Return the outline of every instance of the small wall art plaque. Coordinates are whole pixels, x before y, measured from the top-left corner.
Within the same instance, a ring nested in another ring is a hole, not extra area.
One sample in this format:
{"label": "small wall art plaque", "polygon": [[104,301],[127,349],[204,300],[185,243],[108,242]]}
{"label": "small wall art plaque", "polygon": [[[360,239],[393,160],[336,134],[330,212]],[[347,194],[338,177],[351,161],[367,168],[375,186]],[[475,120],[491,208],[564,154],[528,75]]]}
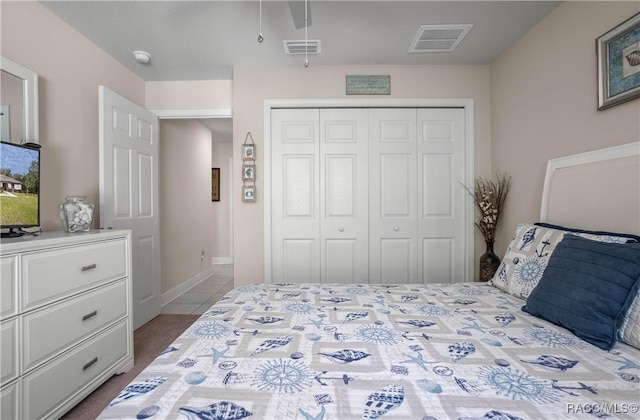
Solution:
{"label": "small wall art plaque", "polygon": [[390,75],[346,75],[346,95],[390,95]]}

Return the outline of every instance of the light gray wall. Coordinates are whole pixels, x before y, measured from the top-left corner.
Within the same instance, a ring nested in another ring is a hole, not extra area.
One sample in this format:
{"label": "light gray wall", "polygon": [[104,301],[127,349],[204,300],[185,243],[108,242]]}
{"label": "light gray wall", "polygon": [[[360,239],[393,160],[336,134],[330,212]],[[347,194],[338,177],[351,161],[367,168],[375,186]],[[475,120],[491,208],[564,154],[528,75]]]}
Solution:
{"label": "light gray wall", "polygon": [[233,253],[230,235],[232,231],[232,216],[231,212],[232,196],[233,191],[230,185],[230,181],[232,176],[229,160],[232,156],[232,143],[215,142],[215,138],[212,147],[212,167],[220,168],[220,201],[211,203],[211,216],[213,221],[212,242],[212,252],[214,262],[221,263],[231,263]]}
{"label": "light gray wall", "polygon": [[145,99],[145,82],[39,3],[32,1],[1,1],[1,55],[39,74],[39,90],[41,162],[41,219],[43,230],[60,230],[59,205],[69,195],[85,195],[96,207],[93,228],[99,228],[99,152],[98,131],[99,125],[98,86],[103,85],[143,107]]}
{"label": "light gray wall", "polygon": [[[195,119],[160,120],[160,196],[161,218],[162,268],[162,292],[165,293],[210,268],[212,255],[212,240],[211,233],[214,227],[211,215],[211,131]],[[200,257],[204,250],[204,258]]]}
{"label": "light gray wall", "polygon": [[495,169],[505,170],[512,174],[512,189],[507,201],[505,217],[502,221],[496,246],[498,253],[504,253],[518,222],[538,222],[545,170],[548,159],[637,141],[640,137],[640,100],[636,100],[601,111],[597,110],[597,91],[595,39],[640,11],[640,2],[564,2],[493,63],[491,69],[492,164]]}

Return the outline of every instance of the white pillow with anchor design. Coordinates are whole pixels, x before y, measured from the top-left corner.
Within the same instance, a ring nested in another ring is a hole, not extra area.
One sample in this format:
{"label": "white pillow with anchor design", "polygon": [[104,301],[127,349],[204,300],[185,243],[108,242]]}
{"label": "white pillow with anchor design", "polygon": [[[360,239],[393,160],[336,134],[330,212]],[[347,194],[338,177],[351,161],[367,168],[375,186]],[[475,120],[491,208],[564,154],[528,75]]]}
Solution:
{"label": "white pillow with anchor design", "polygon": [[626,243],[630,238],[614,234],[598,234],[583,232],[575,232],[531,224],[522,223],[516,227],[515,234],[496,273],[489,283],[498,288],[512,295],[526,300],[531,292],[535,288],[542,277],[550,257],[559,242],[567,235],[577,235],[587,239],[613,243]]}

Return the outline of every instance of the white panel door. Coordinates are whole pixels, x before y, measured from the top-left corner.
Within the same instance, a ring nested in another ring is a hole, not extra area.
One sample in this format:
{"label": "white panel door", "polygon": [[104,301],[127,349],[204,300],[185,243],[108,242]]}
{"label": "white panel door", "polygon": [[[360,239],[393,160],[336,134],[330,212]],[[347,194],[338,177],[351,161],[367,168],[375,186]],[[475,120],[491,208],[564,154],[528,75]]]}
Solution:
{"label": "white panel door", "polygon": [[464,279],[465,255],[465,218],[464,205],[466,192],[462,186],[465,181],[465,142],[464,109],[418,109],[417,114],[418,139],[417,146],[418,166],[419,170],[418,177],[418,283],[450,283]]}
{"label": "white panel door", "polygon": [[320,272],[321,282],[338,283],[368,283],[369,261],[368,226],[368,111],[364,109],[320,109],[320,214],[321,268]]}
{"label": "white panel door", "polygon": [[416,150],[416,109],[370,109],[369,114],[370,157],[369,161],[370,247],[370,283],[414,283],[418,282],[417,271],[417,189]]}
{"label": "white panel door", "polygon": [[105,87],[99,86],[100,121],[99,139],[100,147],[100,219],[102,228],[128,229],[132,231],[132,264],[133,323],[135,329],[149,321],[160,313],[161,307],[160,228],[158,181],[159,146],[158,141],[158,117]]}
{"label": "white panel door", "polygon": [[318,165],[319,157],[319,109],[278,109],[272,111],[271,117],[272,137],[272,197],[272,278],[274,282],[308,283],[313,282],[320,282],[320,250],[319,173]]}

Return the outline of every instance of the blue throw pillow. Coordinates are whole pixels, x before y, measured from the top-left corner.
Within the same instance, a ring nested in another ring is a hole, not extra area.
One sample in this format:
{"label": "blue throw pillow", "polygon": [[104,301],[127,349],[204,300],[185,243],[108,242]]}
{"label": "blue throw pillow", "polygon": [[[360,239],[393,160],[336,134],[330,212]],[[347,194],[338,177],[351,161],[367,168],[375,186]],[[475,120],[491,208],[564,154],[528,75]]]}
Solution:
{"label": "blue throw pillow", "polygon": [[568,234],[555,248],[542,277],[539,283],[529,296],[523,310],[531,314],[566,328],[582,339],[602,349],[609,350],[615,344],[617,333],[634,298],[640,282],[640,244],[636,243],[623,244],[599,242]]}

